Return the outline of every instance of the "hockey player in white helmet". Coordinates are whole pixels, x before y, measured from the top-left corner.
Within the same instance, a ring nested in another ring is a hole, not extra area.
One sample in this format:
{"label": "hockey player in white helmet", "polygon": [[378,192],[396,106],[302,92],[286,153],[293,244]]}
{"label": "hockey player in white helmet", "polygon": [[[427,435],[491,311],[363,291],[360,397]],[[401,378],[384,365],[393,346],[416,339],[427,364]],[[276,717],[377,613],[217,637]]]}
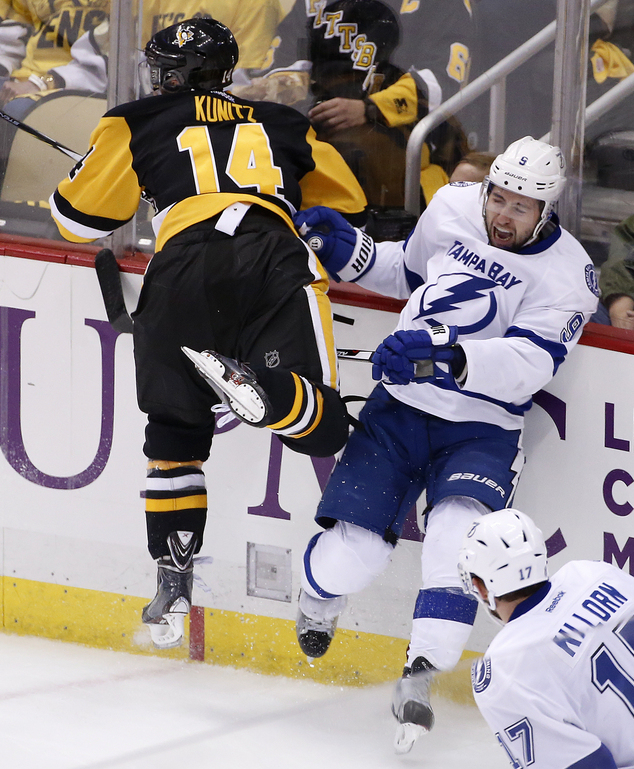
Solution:
{"label": "hockey player in white helmet", "polygon": [[[326,654],[349,595],[367,588],[390,562],[407,514],[426,491],[426,532],[422,547],[422,586],[416,602],[406,664],[394,692],[392,709],[397,721],[396,750],[405,753],[435,722],[428,691],[434,674],[454,668],[469,638],[477,607],[475,598],[464,594],[456,564],[463,535],[480,515],[510,507],[524,462],[521,431],[534,394],[547,385],[579,338],[597,303],[596,277],[591,260],[577,240],[560,226],[552,207],[565,184],[564,163],[559,149],[527,137],[513,144],[494,161],[486,183],[457,182],[439,189],[406,241],[377,243],[327,208],[311,208],[296,217],[296,222],[334,280],[353,281],[370,290],[407,300],[395,330],[374,352],[372,377],[379,381],[359,415],[362,429],[355,429],[325,488],[315,519],[323,530],[311,539],[305,555],[297,625],[298,643],[309,657]],[[428,367],[422,376],[420,360]]]}
{"label": "hockey player in white helmet", "polygon": [[[506,622],[497,612],[497,598],[523,590],[523,597],[527,597],[548,579],[547,551],[542,532],[526,514],[514,509],[507,509],[488,514],[476,520],[465,537],[459,556],[458,567],[465,591],[481,600],[495,618]],[[511,603],[507,596],[505,603]]]}
{"label": "hockey player in white helmet", "polygon": [[[565,185],[565,162],[560,149],[529,137],[525,137],[511,144],[505,153],[495,159],[488,174],[483,183],[483,213],[490,243],[501,248],[516,249],[530,244],[536,240],[550,219],[554,206]],[[538,217],[535,223],[536,212]]]}
{"label": "hockey player in white helmet", "polygon": [[459,554],[459,568],[466,590],[482,601],[504,626],[494,639],[484,657],[473,664],[472,681],[476,703],[514,766],[536,769],[628,769],[634,765],[634,578],[611,565],[597,561],[571,561],[549,578],[546,548],[541,531],[525,513],[509,509],[482,516],[468,531]]}

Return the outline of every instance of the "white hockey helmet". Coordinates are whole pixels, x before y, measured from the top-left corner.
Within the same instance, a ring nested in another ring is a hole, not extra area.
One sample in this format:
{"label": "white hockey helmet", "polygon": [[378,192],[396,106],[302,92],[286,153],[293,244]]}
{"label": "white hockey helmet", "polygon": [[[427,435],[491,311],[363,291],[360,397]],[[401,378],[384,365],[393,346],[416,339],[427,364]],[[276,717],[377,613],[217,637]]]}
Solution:
{"label": "white hockey helmet", "polygon": [[525,245],[534,241],[550,216],[554,205],[566,185],[565,168],[565,160],[560,148],[526,136],[510,144],[506,150],[495,158],[488,174],[483,181],[484,202],[482,215],[485,215],[488,198],[492,185],[544,202],[540,218],[535,229]]}
{"label": "white hockey helmet", "polygon": [[515,509],[506,509],[483,515],[475,522],[465,537],[459,556],[458,568],[466,591],[480,598],[470,576],[476,575],[484,582],[488,592],[488,606],[493,611],[496,607],[495,598],[547,580],[548,576],[546,545],[541,531],[527,515]]}

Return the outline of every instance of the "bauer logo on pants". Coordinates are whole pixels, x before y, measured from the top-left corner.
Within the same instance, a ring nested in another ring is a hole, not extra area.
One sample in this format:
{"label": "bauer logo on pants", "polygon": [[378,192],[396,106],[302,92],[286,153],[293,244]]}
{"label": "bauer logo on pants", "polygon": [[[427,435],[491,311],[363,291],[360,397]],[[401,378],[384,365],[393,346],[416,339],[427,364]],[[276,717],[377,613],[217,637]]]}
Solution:
{"label": "bauer logo on pants", "polygon": [[449,482],[458,480],[473,481],[477,483],[481,483],[494,489],[500,493],[502,497],[505,497],[505,490],[494,480],[482,475],[471,473],[462,473],[458,472],[452,474],[448,479]]}

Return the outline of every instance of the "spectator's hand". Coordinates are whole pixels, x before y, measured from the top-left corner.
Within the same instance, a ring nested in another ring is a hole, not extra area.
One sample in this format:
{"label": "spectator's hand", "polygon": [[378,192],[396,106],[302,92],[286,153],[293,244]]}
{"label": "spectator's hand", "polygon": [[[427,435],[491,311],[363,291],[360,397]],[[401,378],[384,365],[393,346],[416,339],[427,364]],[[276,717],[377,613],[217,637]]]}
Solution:
{"label": "spectator's hand", "polygon": [[33,83],[29,81],[15,81],[7,80],[0,90],[0,107],[4,107],[5,104],[14,98],[31,93],[39,93],[40,89]]}
{"label": "spectator's hand", "polygon": [[365,104],[362,100],[337,97],[318,104],[309,111],[308,116],[312,123],[322,131],[326,133],[333,133],[366,124]]}
{"label": "spectator's hand", "polygon": [[634,330],[634,298],[627,296],[622,296],[617,298],[610,304],[609,311],[610,320],[613,327]]}

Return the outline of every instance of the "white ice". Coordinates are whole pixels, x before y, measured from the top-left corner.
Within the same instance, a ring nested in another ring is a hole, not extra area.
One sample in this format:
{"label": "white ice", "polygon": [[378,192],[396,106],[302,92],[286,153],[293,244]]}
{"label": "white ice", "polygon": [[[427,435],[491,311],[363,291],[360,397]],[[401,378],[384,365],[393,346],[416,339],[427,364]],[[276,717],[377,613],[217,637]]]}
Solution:
{"label": "white ice", "polygon": [[431,733],[422,737],[407,756],[398,756],[393,752],[394,721],[389,709],[392,684],[361,688],[343,688],[197,663],[94,649],[64,642],[0,633],[0,766],[9,769],[213,769],[404,769],[506,769],[509,763],[475,708],[436,699],[437,726]]}

